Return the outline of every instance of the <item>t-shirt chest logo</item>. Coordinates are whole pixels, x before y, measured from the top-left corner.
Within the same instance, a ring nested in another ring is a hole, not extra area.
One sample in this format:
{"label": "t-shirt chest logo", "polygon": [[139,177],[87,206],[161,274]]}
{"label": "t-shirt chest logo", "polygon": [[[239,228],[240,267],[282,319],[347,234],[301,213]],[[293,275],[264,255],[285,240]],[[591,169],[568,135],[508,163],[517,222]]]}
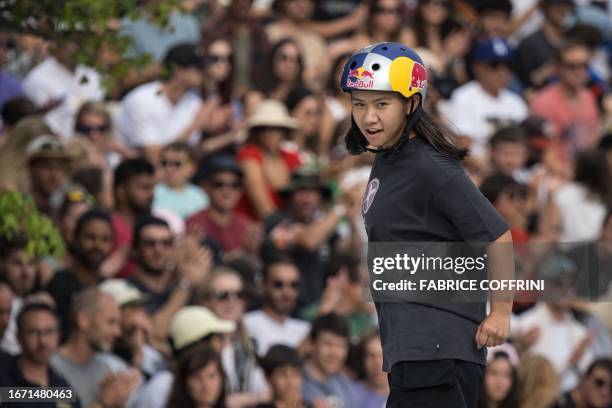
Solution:
{"label": "t-shirt chest logo", "polygon": [[373,178],[369,183],[367,188],[366,193],[362,206],[362,210],[364,215],[366,214],[370,207],[379,188],[380,183],[378,178]]}

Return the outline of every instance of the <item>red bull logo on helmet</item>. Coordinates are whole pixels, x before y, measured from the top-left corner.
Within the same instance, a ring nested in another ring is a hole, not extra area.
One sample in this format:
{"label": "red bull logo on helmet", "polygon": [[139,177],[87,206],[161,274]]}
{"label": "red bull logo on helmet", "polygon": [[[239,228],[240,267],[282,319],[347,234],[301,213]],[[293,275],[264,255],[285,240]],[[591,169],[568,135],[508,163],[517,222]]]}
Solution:
{"label": "red bull logo on helmet", "polygon": [[374,84],[373,73],[362,67],[358,68],[349,70],[346,85],[348,87],[361,89],[365,89],[372,88]]}
{"label": "red bull logo on helmet", "polygon": [[415,62],[412,67],[411,80],[410,88],[424,89],[427,85],[427,72],[424,66],[420,64]]}

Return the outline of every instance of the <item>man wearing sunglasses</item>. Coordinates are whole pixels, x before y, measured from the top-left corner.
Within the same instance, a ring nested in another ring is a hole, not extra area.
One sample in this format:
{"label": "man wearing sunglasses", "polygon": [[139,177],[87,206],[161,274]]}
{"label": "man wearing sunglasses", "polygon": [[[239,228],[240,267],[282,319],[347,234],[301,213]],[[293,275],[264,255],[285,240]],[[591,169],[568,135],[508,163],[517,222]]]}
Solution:
{"label": "man wearing sunglasses", "polygon": [[564,395],[564,401],[562,407],[567,408],[579,407],[600,408],[608,408],[612,406],[612,361],[609,357],[595,360],[589,367],[582,378],[580,384],[574,389]]}
{"label": "man wearing sunglasses", "polygon": [[477,43],[473,53],[473,69],[475,80],[469,82],[453,91],[448,105],[444,107],[443,112],[450,122],[451,126],[457,130],[475,158],[483,159],[486,152],[487,143],[492,134],[502,126],[519,123],[527,117],[528,112],[527,107],[520,96],[506,89],[511,79],[511,72],[509,66],[513,58],[513,54],[506,40],[499,38],[489,38]]}
{"label": "man wearing sunglasses", "polygon": [[277,259],[272,260],[264,267],[261,285],[263,304],[261,309],[250,312],[244,315],[244,323],[255,341],[258,355],[263,356],[272,345],[281,344],[297,348],[306,337],[310,329],[310,325],[306,322],[290,317],[296,306],[300,290],[300,273],[288,256],[278,255]]}

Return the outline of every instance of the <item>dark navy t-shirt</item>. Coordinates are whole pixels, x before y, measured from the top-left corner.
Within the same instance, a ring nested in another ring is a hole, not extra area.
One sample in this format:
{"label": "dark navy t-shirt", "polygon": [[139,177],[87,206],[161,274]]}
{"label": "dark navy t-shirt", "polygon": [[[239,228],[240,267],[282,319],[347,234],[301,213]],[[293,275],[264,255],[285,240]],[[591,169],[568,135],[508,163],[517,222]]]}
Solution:
{"label": "dark navy t-shirt", "polygon": [[[445,242],[488,243],[493,242],[509,229],[507,224],[469,178],[458,161],[438,152],[428,143],[419,137],[414,137],[400,151],[386,156],[378,153],[374,162],[362,209],[369,243],[390,243],[409,242],[416,243]],[[477,327],[485,317],[485,302],[429,304],[408,302],[375,302],[378,314],[383,350],[383,367],[388,373],[396,362],[446,359],[451,358],[485,364],[486,358],[485,349],[477,349],[474,340]]]}

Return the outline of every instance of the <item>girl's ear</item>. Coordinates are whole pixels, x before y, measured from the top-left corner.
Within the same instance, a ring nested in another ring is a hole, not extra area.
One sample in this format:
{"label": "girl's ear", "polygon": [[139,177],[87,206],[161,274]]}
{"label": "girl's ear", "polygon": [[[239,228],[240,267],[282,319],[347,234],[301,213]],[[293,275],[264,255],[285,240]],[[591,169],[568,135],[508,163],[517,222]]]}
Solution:
{"label": "girl's ear", "polygon": [[[420,100],[421,96],[417,94],[414,94],[407,102],[407,115],[409,115],[413,114],[419,105]],[[414,99],[417,98],[419,99]]]}

